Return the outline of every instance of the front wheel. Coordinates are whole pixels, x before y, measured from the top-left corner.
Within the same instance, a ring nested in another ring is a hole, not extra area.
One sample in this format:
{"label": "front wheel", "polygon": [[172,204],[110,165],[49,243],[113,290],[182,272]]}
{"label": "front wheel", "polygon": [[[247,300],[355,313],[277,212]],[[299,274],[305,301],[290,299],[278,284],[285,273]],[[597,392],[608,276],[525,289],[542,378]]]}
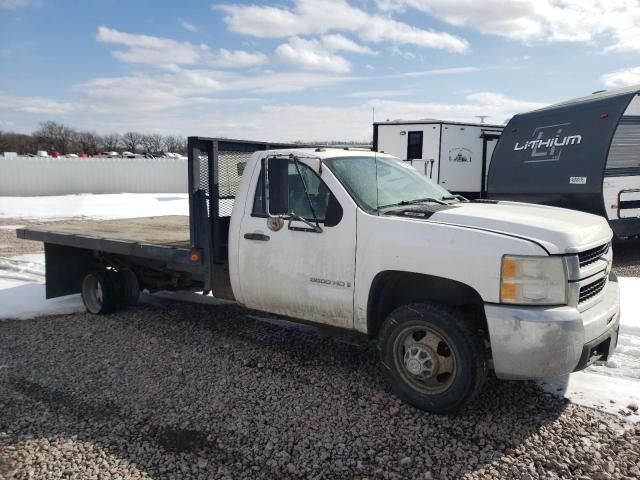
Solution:
{"label": "front wheel", "polygon": [[399,307],[388,316],[381,329],[378,342],[378,349],[386,380],[394,392],[404,401],[418,408],[435,413],[446,413],[459,410],[477,395],[486,381],[488,367],[481,336],[471,328],[466,318],[457,310],[429,304],[413,304]]}

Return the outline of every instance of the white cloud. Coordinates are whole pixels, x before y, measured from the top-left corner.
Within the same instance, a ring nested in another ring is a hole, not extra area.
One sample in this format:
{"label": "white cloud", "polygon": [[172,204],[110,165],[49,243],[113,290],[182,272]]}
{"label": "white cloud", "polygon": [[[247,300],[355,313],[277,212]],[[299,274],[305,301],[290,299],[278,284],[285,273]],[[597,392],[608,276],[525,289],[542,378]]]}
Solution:
{"label": "white cloud", "polygon": [[361,54],[372,55],[376,55],[377,52],[365,46],[359,44],[340,34],[331,34],[327,35],[323,35],[321,38],[322,43],[327,49],[335,51],[343,51]]}
{"label": "white cloud", "polygon": [[473,0],[377,0],[378,7],[386,12],[409,8],[413,8],[434,16],[454,26],[471,28],[482,33],[505,37],[525,43],[542,42],[578,42],[582,43],[603,42],[607,45],[605,51],[640,51],[640,3],[636,0],[487,0],[480,2]]}
{"label": "white cloud", "polygon": [[405,7],[405,0],[373,0],[379,10],[386,12],[404,11]]}
{"label": "white cloud", "polygon": [[210,59],[209,63],[215,66],[233,68],[239,68],[257,66],[262,65],[268,62],[268,57],[262,53],[258,52],[249,52],[242,50],[231,51],[224,49],[219,49],[214,56]]}
{"label": "white cloud", "polygon": [[416,58],[416,56],[413,52],[402,49],[401,49],[397,46],[392,46],[389,50],[392,54],[394,56],[399,56],[406,60],[412,60]]}
{"label": "white cloud", "polygon": [[[81,95],[81,102],[87,108],[102,112],[119,112],[129,114],[133,112],[162,111],[181,108],[188,105],[215,104],[243,104],[261,102],[259,98],[246,95],[255,95],[292,92],[324,87],[348,81],[350,77],[339,75],[298,72],[274,73],[262,72],[256,75],[251,75],[207,69],[185,69],[177,67],[162,73],[97,78],[75,86],[75,90]],[[230,97],[229,93],[238,93],[238,98]]]}
{"label": "white cloud", "polygon": [[[97,78],[76,86],[75,90],[81,94],[83,104],[100,111],[124,112],[147,111],[164,111],[192,105],[231,103],[242,104],[260,101],[256,96],[305,91],[311,91],[357,80],[359,78],[339,72],[330,71],[323,57],[312,56],[303,59],[310,62],[306,67],[310,69],[321,68],[323,72],[284,72],[262,71],[250,74],[202,68],[198,69],[177,67],[152,74],[143,74],[115,77]],[[381,78],[391,79],[435,76],[439,75],[458,74],[475,71],[476,67],[454,67],[454,68],[390,75]],[[414,92],[399,86],[395,89],[371,90],[361,92],[357,91],[347,96],[357,98],[387,98],[407,95]],[[306,46],[308,41],[303,41],[301,45]],[[521,110],[528,109],[525,104]]]}
{"label": "white cloud", "polygon": [[9,10],[14,9],[25,7],[35,3],[34,0],[0,0],[0,8]]}
{"label": "white cloud", "polygon": [[[138,130],[187,135],[220,136],[275,141],[372,140],[371,111],[375,107],[377,120],[434,117],[450,120],[475,121],[477,115],[490,115],[489,122],[502,123],[516,113],[539,108],[544,104],[512,98],[495,92],[474,92],[458,101],[445,102],[430,102],[400,101],[379,98],[368,100],[354,106],[345,106],[344,102],[324,106],[299,104],[253,104],[251,99],[233,98],[225,96],[217,100],[197,94],[206,87],[194,87],[183,77],[177,75],[170,82],[168,78],[161,79],[167,97],[156,94],[152,88],[160,87],[147,79],[130,80],[125,90],[121,81],[93,82],[92,88],[99,88],[102,101],[95,97],[82,96],[83,104],[64,119],[66,124],[102,132]],[[130,90],[139,92],[149,102],[168,101],[174,107],[155,110],[146,109],[146,102],[135,102],[135,96]],[[20,129],[27,131],[42,120],[42,115],[11,118],[20,124]],[[246,93],[245,87],[257,87],[256,79],[244,79],[234,85],[239,88],[243,80],[249,82],[241,88]],[[270,82],[284,81],[289,75],[283,73],[280,77],[270,78]],[[184,96],[189,100],[176,102],[175,98]]]}
{"label": "white cloud", "polygon": [[[320,107],[313,105],[264,105],[257,111],[248,116],[256,127],[257,137],[283,141],[302,140],[312,141],[333,140],[371,140],[372,135],[371,116],[372,108],[375,108],[377,120],[404,118],[409,119],[435,117],[455,121],[477,121],[476,115],[489,115],[488,121],[501,124],[516,113],[539,108],[545,104],[516,99],[492,92],[479,92],[468,95],[461,103],[413,102],[374,99],[353,107],[335,106]],[[243,130],[226,132],[230,136],[241,135]]]}
{"label": "white cloud", "polygon": [[475,72],[479,70],[477,67],[471,66],[465,66],[463,67],[455,67],[440,69],[436,69],[420,71],[415,71],[402,73],[389,76],[391,78],[414,78],[435,76],[456,74],[471,73]]}
{"label": "white cloud", "polygon": [[289,9],[266,6],[233,4],[214,6],[226,13],[225,21],[231,31],[256,37],[273,38],[301,35],[324,34],[333,31],[352,32],[365,42],[379,43],[410,44],[418,47],[440,49],[463,54],[469,50],[467,41],[459,37],[447,33],[417,28],[381,15],[375,15],[350,5],[344,0],[294,0],[294,9]]}
{"label": "white cloud", "polygon": [[329,51],[317,40],[306,40],[299,37],[291,37],[287,43],[279,45],[276,49],[276,59],[281,62],[294,66],[301,69],[322,71],[336,73],[345,73],[350,71],[351,67],[350,63],[344,58]]}
{"label": "white cloud", "polygon": [[368,103],[376,108],[376,118],[381,119],[400,119],[435,118],[453,121],[477,121],[476,115],[488,115],[487,122],[502,124],[515,114],[543,107],[546,104],[516,99],[494,92],[476,92],[467,95],[464,102],[458,103],[451,103],[429,102],[422,103],[385,100],[373,100]]}
{"label": "white cloud", "polygon": [[186,30],[192,32],[198,32],[199,30],[197,26],[192,23],[183,20],[182,22],[181,20],[181,26]]}
{"label": "white cloud", "polygon": [[289,72],[285,73],[275,73],[237,79],[229,88],[233,90],[247,91],[256,94],[286,93],[317,89],[332,86],[354,80],[354,78],[345,75],[333,74],[326,74],[299,72]]}
{"label": "white cloud", "polygon": [[113,56],[121,61],[132,63],[149,64],[159,66],[191,65],[200,64],[232,68],[241,68],[262,65],[268,61],[268,56],[258,52],[248,52],[241,50],[230,51],[226,49],[220,49],[215,52],[211,52],[207,45],[201,44],[197,45],[187,42],[179,42],[168,38],[139,34],[132,34],[123,32],[100,25],[96,38],[100,42],[126,46],[127,50],[114,51]]}
{"label": "white cloud", "polygon": [[415,94],[415,90],[412,90],[404,88],[399,88],[395,90],[381,90],[363,91],[353,92],[344,96],[351,98],[380,98],[397,97],[413,95]]}
{"label": "white cloud", "polygon": [[40,97],[10,96],[0,90],[0,111],[12,111],[36,114],[61,115],[66,115],[71,113],[77,108],[74,104]]}
{"label": "white cloud", "polygon": [[114,51],[113,56],[122,61],[134,63],[141,63],[157,65],[165,64],[182,65],[191,65],[203,61],[209,50],[206,45],[195,45],[188,42],[178,42],[171,39],[140,34],[132,34],[118,31],[104,26],[99,26],[96,38],[98,42],[120,45],[128,47],[126,51]]}
{"label": "white cloud", "polygon": [[615,71],[601,76],[601,81],[608,87],[621,87],[635,85],[640,85],[640,66],[638,67],[632,67]]}

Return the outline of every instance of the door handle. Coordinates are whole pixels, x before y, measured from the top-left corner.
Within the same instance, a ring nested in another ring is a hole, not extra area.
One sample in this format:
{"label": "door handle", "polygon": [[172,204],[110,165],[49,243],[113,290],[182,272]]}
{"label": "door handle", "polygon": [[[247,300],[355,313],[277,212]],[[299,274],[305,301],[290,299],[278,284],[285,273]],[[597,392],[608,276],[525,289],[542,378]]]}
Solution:
{"label": "door handle", "polygon": [[271,238],[267,235],[258,233],[247,233],[243,235],[245,239],[259,241],[267,241]]}

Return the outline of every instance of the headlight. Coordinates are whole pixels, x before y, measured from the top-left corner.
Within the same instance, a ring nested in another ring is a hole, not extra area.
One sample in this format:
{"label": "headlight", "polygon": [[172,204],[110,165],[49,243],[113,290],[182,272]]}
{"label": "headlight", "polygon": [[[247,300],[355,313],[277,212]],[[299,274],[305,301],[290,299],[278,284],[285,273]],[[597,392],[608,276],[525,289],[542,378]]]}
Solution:
{"label": "headlight", "polygon": [[565,305],[567,301],[567,281],[565,265],[562,259],[557,257],[516,256],[505,255],[502,260],[500,298],[502,303],[541,305]]}

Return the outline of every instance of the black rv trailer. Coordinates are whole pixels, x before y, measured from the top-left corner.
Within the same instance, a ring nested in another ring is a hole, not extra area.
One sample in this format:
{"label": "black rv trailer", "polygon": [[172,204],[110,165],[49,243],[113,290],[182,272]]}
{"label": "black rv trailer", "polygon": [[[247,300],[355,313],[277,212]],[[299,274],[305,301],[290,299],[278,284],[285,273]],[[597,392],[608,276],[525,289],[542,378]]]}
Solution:
{"label": "black rv trailer", "polygon": [[606,217],[618,238],[640,235],[640,84],[632,87],[602,92],[514,116],[506,126],[495,150],[488,173],[487,196],[491,199],[520,201],[558,206],[592,213]]}

